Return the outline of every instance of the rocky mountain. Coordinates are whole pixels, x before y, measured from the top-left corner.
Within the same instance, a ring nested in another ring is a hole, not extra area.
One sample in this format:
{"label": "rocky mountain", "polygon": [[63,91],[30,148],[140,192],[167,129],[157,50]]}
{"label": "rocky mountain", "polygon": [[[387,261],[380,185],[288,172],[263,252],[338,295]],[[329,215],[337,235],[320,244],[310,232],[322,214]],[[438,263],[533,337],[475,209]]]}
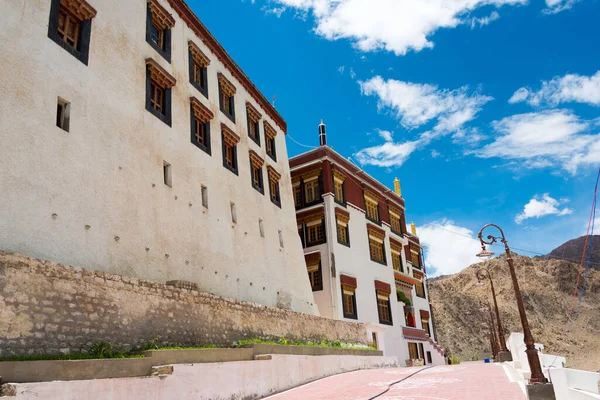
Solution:
{"label": "rocky mountain", "polygon": [[[578,272],[578,265],[563,260],[525,257],[515,254],[513,258],[530,326],[536,342],[545,344],[545,353],[567,356],[568,367],[593,371],[600,371],[600,271],[590,270],[585,295],[578,318],[566,329]],[[515,296],[505,254],[486,262],[469,266],[457,274],[429,280],[430,295],[439,343],[462,360],[469,360],[473,357],[481,358],[491,354],[489,335],[488,312],[482,305],[488,301],[493,304],[488,280],[482,285],[477,285],[476,271],[482,267],[489,269],[493,277],[503,327],[507,339],[510,332],[522,332]]]}
{"label": "rocky mountain", "polygon": [[[573,260],[572,262],[579,264],[581,260],[584,244],[585,246],[586,236],[581,237],[568,241],[552,251],[548,256],[560,259]],[[588,247],[590,247],[591,255],[590,257],[591,267],[597,270],[600,270],[600,235],[594,235],[589,237],[588,242]]]}

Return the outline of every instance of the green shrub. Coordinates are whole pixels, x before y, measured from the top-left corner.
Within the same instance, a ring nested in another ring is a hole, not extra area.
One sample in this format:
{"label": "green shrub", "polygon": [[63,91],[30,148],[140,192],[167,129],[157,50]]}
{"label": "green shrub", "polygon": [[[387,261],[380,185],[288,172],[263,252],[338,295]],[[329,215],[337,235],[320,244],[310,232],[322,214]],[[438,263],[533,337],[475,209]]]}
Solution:
{"label": "green shrub", "polygon": [[455,365],[460,364],[461,360],[457,357],[453,355],[450,358],[452,365]]}

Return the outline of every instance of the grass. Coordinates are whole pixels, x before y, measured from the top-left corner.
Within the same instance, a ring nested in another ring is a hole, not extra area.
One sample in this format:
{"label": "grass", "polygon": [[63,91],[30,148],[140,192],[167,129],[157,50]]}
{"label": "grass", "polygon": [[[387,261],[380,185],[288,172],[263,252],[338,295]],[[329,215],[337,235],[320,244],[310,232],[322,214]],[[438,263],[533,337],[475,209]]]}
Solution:
{"label": "grass", "polygon": [[[215,349],[220,347],[213,344],[200,345],[196,346],[160,345],[157,338],[151,340],[147,340],[140,345],[128,348],[108,342],[96,342],[82,348],[78,352],[70,354],[37,355],[25,356],[16,356],[0,357],[0,362],[13,361],[65,360],[113,359],[116,358],[144,358],[143,351],[154,350],[182,350]],[[371,344],[367,345],[350,343],[343,343],[339,341],[329,341],[325,339],[320,341],[302,340],[292,340],[285,338],[281,338],[277,341],[273,340],[265,340],[257,338],[242,340],[235,342],[230,346],[225,346],[222,348],[239,348],[246,345],[257,344],[268,344],[290,346],[303,346],[327,348],[337,348],[363,350],[376,350],[376,347]]]}

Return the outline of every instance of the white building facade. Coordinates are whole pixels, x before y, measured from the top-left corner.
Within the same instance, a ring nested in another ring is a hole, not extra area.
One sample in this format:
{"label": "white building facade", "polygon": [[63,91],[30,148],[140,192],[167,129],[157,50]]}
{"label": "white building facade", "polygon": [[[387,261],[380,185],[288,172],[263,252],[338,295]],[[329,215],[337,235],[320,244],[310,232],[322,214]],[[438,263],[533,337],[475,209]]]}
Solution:
{"label": "white building facade", "polygon": [[401,365],[407,360],[422,360],[426,364],[445,364],[443,351],[435,342],[431,312],[426,285],[426,275],[421,259],[421,248],[417,237],[406,232],[404,198],[398,193],[394,193],[326,145],[324,128],[321,124],[321,147],[290,159],[298,232],[303,244],[308,274],[315,300],[321,315],[330,318],[367,323],[368,336],[386,356],[397,356]]}
{"label": "white building facade", "polygon": [[4,162],[0,175],[0,249],[67,264],[161,282],[184,281],[206,292],[317,315],[295,226],[295,215],[285,139],[286,123],[182,0],[117,1],[53,0],[43,1],[7,0],[0,14],[0,50],[4,56],[0,68],[0,157]]}

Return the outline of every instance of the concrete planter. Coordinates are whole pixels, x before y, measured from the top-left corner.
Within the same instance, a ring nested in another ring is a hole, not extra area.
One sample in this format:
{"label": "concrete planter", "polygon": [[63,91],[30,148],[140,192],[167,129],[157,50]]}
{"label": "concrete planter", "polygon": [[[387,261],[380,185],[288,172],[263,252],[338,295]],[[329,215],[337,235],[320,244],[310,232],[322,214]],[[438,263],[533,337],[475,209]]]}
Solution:
{"label": "concrete planter", "polygon": [[305,346],[291,346],[268,344],[251,344],[243,346],[246,348],[252,348],[255,355],[262,354],[279,354],[302,355],[316,356],[333,355],[369,356],[383,356],[383,352],[378,350],[363,350],[355,349],[333,348],[329,348]]}

